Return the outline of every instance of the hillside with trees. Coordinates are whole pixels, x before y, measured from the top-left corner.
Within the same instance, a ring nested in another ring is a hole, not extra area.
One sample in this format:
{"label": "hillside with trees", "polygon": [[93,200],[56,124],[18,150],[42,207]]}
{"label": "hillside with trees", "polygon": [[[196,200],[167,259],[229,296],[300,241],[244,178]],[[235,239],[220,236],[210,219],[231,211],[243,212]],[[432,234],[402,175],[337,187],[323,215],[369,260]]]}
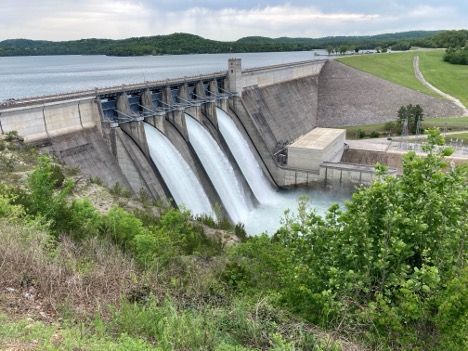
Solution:
{"label": "hillside with trees", "polygon": [[233,42],[224,42],[206,39],[196,35],[184,33],[131,38],[119,40],[101,39],[94,38],[59,42],[30,40],[26,39],[11,39],[0,42],[0,56],[64,55],[98,55],[121,56],[162,55],[224,53],[300,51],[319,49],[333,48],[334,52],[364,50],[379,48],[381,49],[406,50],[412,46],[435,47],[446,47],[447,43],[458,42],[453,36],[459,37],[461,31],[413,31],[411,32],[395,33],[370,36],[342,36],[318,38],[289,38],[245,37]]}
{"label": "hillside with trees", "polygon": [[23,145],[14,133],[8,133],[0,142],[0,288],[0,349],[171,350],[344,350],[439,350],[464,351],[468,343],[468,252],[466,246],[468,227],[468,164],[452,168],[446,159],[454,150],[446,148],[438,130],[429,130],[424,146],[425,158],[410,150],[403,158],[403,174],[399,178],[384,175],[385,167],[377,165],[378,178],[370,187],[360,187],[345,206],[332,205],[323,217],[317,215],[305,199],[300,200],[298,215],[285,213],[282,226],[274,236],[247,237],[240,224],[235,226],[225,219],[193,218],[188,211],[163,206],[142,191],[134,197],[120,185],[105,190],[96,178],[84,179],[76,169],[61,165],[35,148]]}

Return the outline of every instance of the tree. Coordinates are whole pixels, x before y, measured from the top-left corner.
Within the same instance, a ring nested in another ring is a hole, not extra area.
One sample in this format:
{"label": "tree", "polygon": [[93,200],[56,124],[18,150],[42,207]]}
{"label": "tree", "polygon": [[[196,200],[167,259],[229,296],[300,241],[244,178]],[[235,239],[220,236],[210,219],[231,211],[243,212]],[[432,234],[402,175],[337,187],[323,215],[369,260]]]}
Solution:
{"label": "tree", "polygon": [[398,116],[397,123],[401,126],[408,120],[408,127],[411,132],[414,133],[418,132],[416,129],[418,125],[418,122],[423,120],[423,116],[424,116],[422,107],[419,104],[414,106],[410,104],[406,106],[401,106],[399,110],[397,116]]}
{"label": "tree", "polygon": [[341,47],[340,45],[339,51],[341,55],[347,54],[345,53],[349,50],[348,46],[342,45]]}

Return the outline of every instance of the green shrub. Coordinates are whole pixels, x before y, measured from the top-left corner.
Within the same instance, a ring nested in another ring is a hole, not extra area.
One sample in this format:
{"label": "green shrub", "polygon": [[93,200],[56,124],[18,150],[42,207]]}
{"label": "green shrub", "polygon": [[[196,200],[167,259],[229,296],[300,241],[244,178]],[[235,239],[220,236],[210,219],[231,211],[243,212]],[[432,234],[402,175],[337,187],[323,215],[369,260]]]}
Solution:
{"label": "green shrub", "polygon": [[362,139],[366,137],[366,134],[364,130],[360,129],[358,129],[357,133],[357,137],[358,139]]}
{"label": "green shrub", "polygon": [[103,183],[101,179],[97,176],[93,176],[90,179],[90,181],[92,184],[96,184],[102,186],[103,186]]}
{"label": "green shrub", "polygon": [[55,187],[56,188],[60,188],[63,184],[65,177],[62,171],[62,168],[57,164],[50,164],[50,181],[54,183]]}
{"label": "green shrub", "polygon": [[132,214],[117,206],[113,206],[106,215],[102,216],[100,231],[101,233],[111,239],[117,244],[121,246],[122,248],[131,250],[134,246],[134,239],[137,235],[146,234],[150,235],[147,229],[143,227],[142,222]]}
{"label": "green shrub", "polygon": [[4,155],[0,154],[0,170],[8,173],[12,172],[15,168],[15,166],[17,162],[18,161],[16,156],[11,154]]}
{"label": "green shrub", "polygon": [[376,138],[380,137],[380,133],[374,130],[374,131],[371,132],[369,136],[371,137],[369,138]]}
{"label": "green shrub", "polygon": [[83,239],[86,237],[91,237],[97,235],[101,217],[93,205],[88,199],[84,198],[84,199],[73,200],[68,210],[68,221],[62,225],[62,229],[67,232],[76,239]]}
{"label": "green shrub", "polygon": [[9,142],[10,142],[14,140],[18,137],[18,132],[16,131],[10,131],[5,134],[5,140]]}
{"label": "green shrub", "polygon": [[131,196],[131,192],[120,184],[119,182],[116,182],[114,186],[110,189],[110,193],[115,196],[118,197],[130,198]]}
{"label": "green shrub", "polygon": [[55,165],[49,157],[41,155],[38,159],[38,164],[33,171],[28,177],[27,191],[21,193],[20,201],[24,202],[25,208],[28,213],[34,216],[40,216],[46,221],[50,222],[52,230],[56,230],[61,227],[68,221],[67,210],[68,212],[68,206],[66,202],[67,197],[74,185],[71,180],[67,181],[65,185],[57,192],[56,188],[63,183],[64,177],[59,166]]}

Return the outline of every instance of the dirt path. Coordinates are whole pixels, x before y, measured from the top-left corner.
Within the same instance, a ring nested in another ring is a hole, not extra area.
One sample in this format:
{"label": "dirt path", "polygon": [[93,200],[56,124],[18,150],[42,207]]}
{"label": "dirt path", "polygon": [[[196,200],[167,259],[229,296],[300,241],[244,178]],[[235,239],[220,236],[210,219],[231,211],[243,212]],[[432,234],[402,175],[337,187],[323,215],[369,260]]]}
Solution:
{"label": "dirt path", "polygon": [[461,101],[450,95],[443,92],[432,85],[428,82],[426,81],[419,68],[419,56],[415,56],[413,61],[413,65],[416,78],[423,84],[440,95],[451,101],[455,104],[460,107],[464,110],[464,116],[468,116],[468,110],[461,102]]}

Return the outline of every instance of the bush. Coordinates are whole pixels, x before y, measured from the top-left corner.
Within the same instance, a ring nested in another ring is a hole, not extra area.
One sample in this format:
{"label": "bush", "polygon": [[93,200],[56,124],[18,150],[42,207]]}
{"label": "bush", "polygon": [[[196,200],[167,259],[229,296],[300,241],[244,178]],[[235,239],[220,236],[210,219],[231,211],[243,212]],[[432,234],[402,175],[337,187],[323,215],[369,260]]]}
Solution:
{"label": "bush", "polygon": [[357,137],[358,139],[362,139],[366,137],[366,134],[364,130],[360,129],[358,129],[357,133]]}
{"label": "bush", "polygon": [[130,198],[131,196],[131,191],[122,186],[118,181],[110,190],[110,193],[115,196],[118,197]]}
{"label": "bush", "polygon": [[18,137],[18,132],[16,131],[10,131],[5,134],[5,140],[9,142],[10,142],[14,140]]}
{"label": "bush", "polygon": [[[423,158],[412,151],[403,156],[403,175],[397,178],[389,176],[375,181],[370,187],[360,189],[346,205],[346,211],[342,212],[338,205],[332,206],[323,219],[301,203],[297,217],[287,217],[276,238],[288,249],[294,274],[289,293],[283,299],[292,310],[328,328],[342,324],[344,317],[348,325],[368,325],[363,333],[372,339],[385,340],[395,349],[406,350],[432,349],[436,340],[441,336],[448,345],[451,339],[454,345],[466,341],[453,334],[466,329],[466,309],[461,304],[467,295],[466,280],[460,279],[468,255],[464,243],[467,228],[468,184],[468,168],[465,164],[449,170],[445,157],[453,152],[451,148],[440,149],[444,140],[438,131],[428,131],[427,139],[421,149],[427,153]],[[439,311],[436,321],[436,328],[434,322],[434,311]],[[453,350],[463,350],[453,345]]]}
{"label": "bush", "polygon": [[370,138],[376,138],[380,137],[380,133],[376,131],[372,131],[370,135],[369,134]]}

